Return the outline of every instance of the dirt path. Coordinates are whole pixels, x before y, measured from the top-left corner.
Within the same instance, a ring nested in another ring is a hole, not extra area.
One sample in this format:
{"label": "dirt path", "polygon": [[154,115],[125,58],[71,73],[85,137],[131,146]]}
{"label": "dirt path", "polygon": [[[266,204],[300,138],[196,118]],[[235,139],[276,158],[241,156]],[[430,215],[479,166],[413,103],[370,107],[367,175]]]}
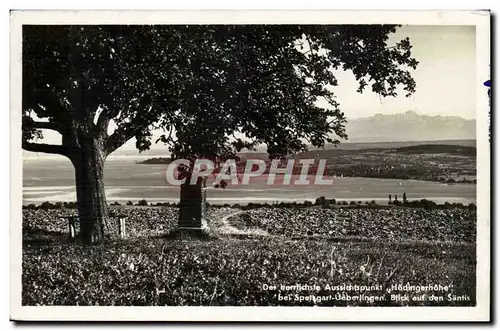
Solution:
{"label": "dirt path", "polygon": [[233,226],[229,222],[229,218],[239,215],[244,213],[246,211],[237,211],[223,217],[219,220],[220,226],[216,229],[218,233],[229,235],[243,235],[264,236],[268,236],[267,231],[260,229],[251,229],[245,230],[239,229]]}

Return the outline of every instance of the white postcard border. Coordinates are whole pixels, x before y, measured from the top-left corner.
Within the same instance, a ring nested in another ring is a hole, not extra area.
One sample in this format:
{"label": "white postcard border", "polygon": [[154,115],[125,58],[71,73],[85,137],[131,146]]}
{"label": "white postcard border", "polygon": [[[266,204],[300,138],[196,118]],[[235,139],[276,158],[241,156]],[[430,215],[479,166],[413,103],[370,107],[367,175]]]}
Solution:
{"label": "white postcard border", "polygon": [[[483,82],[490,78],[490,11],[335,11],[329,10],[315,11],[255,11],[214,11],[180,11],[117,11],[71,11],[11,11],[10,130],[11,137],[10,164],[11,217],[10,222],[10,317],[14,320],[61,321],[70,320],[123,321],[488,321],[490,317],[490,145],[488,135],[488,98]],[[477,290],[477,307],[258,307],[97,307],[21,306],[22,218],[22,171],[21,134],[21,97],[22,93],[21,58],[22,51],[21,34],[23,24],[197,24],[201,23],[212,24],[386,24],[421,25],[476,25],[477,97]]]}

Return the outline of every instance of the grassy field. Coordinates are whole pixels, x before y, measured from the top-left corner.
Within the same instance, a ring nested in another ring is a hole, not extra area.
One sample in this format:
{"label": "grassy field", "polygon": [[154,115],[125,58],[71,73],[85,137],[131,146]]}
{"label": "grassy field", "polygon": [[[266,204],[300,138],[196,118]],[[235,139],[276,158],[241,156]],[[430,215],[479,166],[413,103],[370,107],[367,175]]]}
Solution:
{"label": "grassy field", "polygon": [[[67,240],[67,224],[59,218],[76,212],[72,210],[23,210],[23,305],[223,305],[389,306],[426,305],[475,306],[475,212],[461,209],[426,211],[423,215],[398,208],[376,211],[385,212],[384,217],[366,214],[367,209],[352,209],[348,213],[337,210],[287,209],[242,211],[229,208],[210,208],[208,218],[212,235],[206,239],[166,239],[163,235],[176,226],[177,207],[118,208],[127,215],[128,239],[110,241],[104,246],[82,247]],[[360,226],[362,230],[353,236],[352,230]],[[402,226],[413,220],[413,229]],[[363,215],[372,218],[360,222]],[[350,223],[346,216],[358,220]],[[318,231],[308,232],[315,225]],[[306,285],[297,289],[296,284]]]}

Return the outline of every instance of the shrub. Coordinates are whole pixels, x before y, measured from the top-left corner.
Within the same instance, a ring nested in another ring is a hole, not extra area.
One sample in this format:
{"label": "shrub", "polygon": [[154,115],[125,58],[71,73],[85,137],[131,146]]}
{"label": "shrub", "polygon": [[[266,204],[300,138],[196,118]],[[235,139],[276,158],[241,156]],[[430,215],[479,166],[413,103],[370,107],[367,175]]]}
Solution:
{"label": "shrub", "polygon": [[62,204],[64,208],[73,209],[71,208],[76,208],[76,202],[63,202]]}
{"label": "shrub", "polygon": [[322,197],[317,198],[315,202],[315,205],[323,205],[325,203],[326,199],[324,196],[320,196]]}
{"label": "shrub", "polygon": [[133,202],[132,201],[128,201],[126,205],[128,206],[132,206],[133,204]]}
{"label": "shrub", "polygon": [[53,205],[49,202],[45,201],[47,202],[43,202],[39,207],[39,208],[44,210],[51,209],[52,209]]}
{"label": "shrub", "polygon": [[141,199],[143,200],[138,201],[137,205],[140,206],[148,206],[148,203],[146,199]]}

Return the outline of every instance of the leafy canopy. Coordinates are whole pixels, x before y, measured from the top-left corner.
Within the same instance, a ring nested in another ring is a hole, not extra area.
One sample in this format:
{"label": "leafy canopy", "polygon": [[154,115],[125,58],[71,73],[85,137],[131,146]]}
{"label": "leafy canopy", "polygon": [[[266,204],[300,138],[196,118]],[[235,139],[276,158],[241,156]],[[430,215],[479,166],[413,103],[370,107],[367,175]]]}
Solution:
{"label": "leafy canopy", "polygon": [[[86,139],[99,139],[107,156],[133,137],[137,137],[137,148],[142,151],[151,147],[153,130],[162,129],[165,133],[158,139],[167,144],[175,157],[229,158],[242,149],[266,144],[271,158],[305,150],[308,144],[318,147],[346,138],[345,119],[333,92],[337,82],[334,72],[338,69],[351,70],[358,81],[360,94],[367,86],[381,96],[396,97],[399,86],[407,96],[415,91],[415,83],[409,72],[419,64],[411,55],[411,46],[408,37],[393,45],[388,44],[389,34],[395,33],[397,25],[267,25],[103,26],[23,26],[23,147],[29,150],[72,155]],[[32,143],[33,138],[41,137],[40,129],[53,129],[63,134],[62,146]],[[111,121],[117,126],[113,133],[107,134]],[[319,107],[317,102],[323,98],[329,106]],[[35,121],[33,115],[45,121]]]}

